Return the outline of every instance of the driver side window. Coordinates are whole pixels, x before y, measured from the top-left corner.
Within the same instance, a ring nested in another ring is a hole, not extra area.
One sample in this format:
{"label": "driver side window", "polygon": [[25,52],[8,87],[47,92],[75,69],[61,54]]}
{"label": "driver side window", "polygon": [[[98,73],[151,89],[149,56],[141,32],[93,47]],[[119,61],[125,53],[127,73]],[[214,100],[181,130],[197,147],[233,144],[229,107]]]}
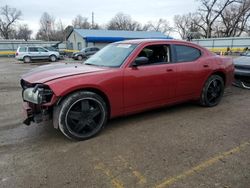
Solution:
{"label": "driver side window", "polygon": [[138,57],[147,57],[149,61],[148,60],[148,65],[155,64],[171,63],[170,62],[170,49],[169,45],[151,45],[146,47],[138,54],[137,58]]}

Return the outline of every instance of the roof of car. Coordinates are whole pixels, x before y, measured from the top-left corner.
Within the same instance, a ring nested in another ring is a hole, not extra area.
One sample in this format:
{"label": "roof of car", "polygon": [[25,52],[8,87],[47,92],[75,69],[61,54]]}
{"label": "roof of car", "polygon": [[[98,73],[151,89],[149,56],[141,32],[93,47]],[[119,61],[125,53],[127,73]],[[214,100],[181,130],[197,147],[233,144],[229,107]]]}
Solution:
{"label": "roof of car", "polygon": [[148,44],[152,43],[159,42],[159,43],[164,42],[162,43],[166,42],[174,44],[184,44],[199,48],[199,49],[203,49],[205,51],[210,52],[209,50],[204,47],[201,46],[197,44],[192,42],[192,41],[179,40],[175,39],[137,39],[133,40],[127,40],[116,42],[118,44],[137,44],[150,43]]}
{"label": "roof of car", "polygon": [[191,43],[186,41],[181,40],[169,39],[134,39],[132,40],[127,40],[116,42],[117,43],[125,43],[136,44],[156,42],[168,42],[175,43],[173,42],[184,43]]}

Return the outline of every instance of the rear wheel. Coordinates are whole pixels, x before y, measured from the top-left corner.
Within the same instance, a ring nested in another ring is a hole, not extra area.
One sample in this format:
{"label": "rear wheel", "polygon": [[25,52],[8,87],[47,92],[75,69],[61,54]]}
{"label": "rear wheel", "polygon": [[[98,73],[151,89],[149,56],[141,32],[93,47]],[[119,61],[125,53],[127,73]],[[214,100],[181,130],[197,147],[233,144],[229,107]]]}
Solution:
{"label": "rear wheel", "polygon": [[30,63],[31,62],[31,58],[29,56],[25,56],[23,59],[24,63]]}
{"label": "rear wheel", "polygon": [[100,132],[106,123],[108,115],[106,105],[104,101],[100,96],[95,93],[86,91],[80,91],[68,96],[60,105],[59,116],[58,115],[59,121],[59,128],[64,135],[71,139],[78,140],[85,140],[90,138],[94,136]]}
{"label": "rear wheel", "polygon": [[50,59],[51,62],[55,62],[57,59],[58,58],[54,55],[51,55],[49,59]]}
{"label": "rear wheel", "polygon": [[216,106],[220,101],[223,95],[224,91],[224,82],[222,77],[218,75],[213,75],[209,77],[204,86],[202,92],[200,100],[200,104],[203,106],[207,106],[209,107]]}

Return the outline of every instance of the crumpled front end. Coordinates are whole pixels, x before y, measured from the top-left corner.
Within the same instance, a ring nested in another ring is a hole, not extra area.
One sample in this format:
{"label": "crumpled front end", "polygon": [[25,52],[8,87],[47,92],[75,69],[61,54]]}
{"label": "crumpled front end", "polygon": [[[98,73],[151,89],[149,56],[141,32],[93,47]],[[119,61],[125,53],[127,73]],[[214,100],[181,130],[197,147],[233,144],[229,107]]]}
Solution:
{"label": "crumpled front end", "polygon": [[26,81],[22,79],[20,85],[21,83],[22,88],[23,108],[23,114],[25,118],[26,119],[22,122],[27,125],[28,125],[32,122],[39,123],[43,121],[48,120],[52,118],[53,107],[52,107],[55,102],[56,102],[58,98],[54,95],[53,91],[47,85],[43,84],[33,84]]}

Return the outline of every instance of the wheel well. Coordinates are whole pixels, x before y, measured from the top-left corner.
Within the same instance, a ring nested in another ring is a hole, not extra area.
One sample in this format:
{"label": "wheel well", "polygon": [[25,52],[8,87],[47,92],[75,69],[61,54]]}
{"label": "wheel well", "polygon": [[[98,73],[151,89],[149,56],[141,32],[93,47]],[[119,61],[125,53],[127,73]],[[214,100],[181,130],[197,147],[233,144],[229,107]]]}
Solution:
{"label": "wheel well", "polygon": [[75,90],[71,92],[66,94],[66,95],[59,99],[59,102],[58,100],[57,105],[61,103],[66,97],[76,92],[81,91],[88,91],[98,94],[105,102],[107,106],[108,113],[108,117],[110,117],[111,109],[110,103],[108,98],[106,94],[100,90],[95,88],[84,88],[76,90]]}
{"label": "wheel well", "polygon": [[226,82],[226,77],[224,73],[220,71],[216,71],[218,72],[214,72],[213,75],[217,75],[223,78],[224,84],[225,86]]}
{"label": "wheel well", "polygon": [[26,55],[22,58],[24,59],[26,57],[32,58],[30,56]]}

